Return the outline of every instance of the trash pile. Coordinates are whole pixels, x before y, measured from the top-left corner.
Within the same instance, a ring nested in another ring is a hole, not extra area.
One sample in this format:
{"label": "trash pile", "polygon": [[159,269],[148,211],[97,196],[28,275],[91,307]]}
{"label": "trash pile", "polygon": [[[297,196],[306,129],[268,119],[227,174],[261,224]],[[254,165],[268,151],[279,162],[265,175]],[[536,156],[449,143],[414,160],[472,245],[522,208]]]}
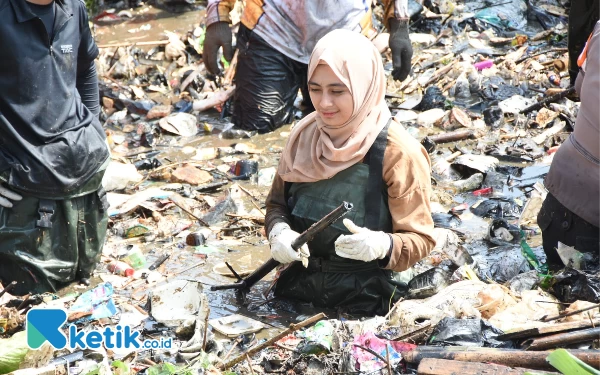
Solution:
{"label": "trash pile", "polygon": [[[579,106],[568,80],[566,50],[567,14],[563,0],[511,1],[486,4],[476,1],[427,0],[420,4],[411,2],[411,38],[414,50],[412,75],[401,83],[389,78],[386,98],[396,120],[424,145],[432,158],[433,207],[437,245],[430,255],[415,265],[400,298],[385,317],[361,319],[338,312],[318,313],[312,306],[298,306],[254,292],[210,291],[209,286],[227,284],[252,272],[268,258],[268,243],[263,230],[266,199],[290,126],[262,135],[233,128],[228,119],[236,61],[224,62],[224,77],[210,77],[202,61],[203,25],[178,25],[185,29],[165,32],[166,40],[101,44],[98,66],[103,121],[112,155],[103,183],[110,203],[108,240],[90,290],[68,289],[57,294],[11,296],[9,284],[0,293],[0,374],[146,374],[150,375],[283,373],[288,374],[467,374],[493,373],[519,374],[558,370],[564,374],[599,374],[600,275],[597,258],[563,245],[558,251],[567,267],[554,273],[547,269],[536,217],[547,192],[542,183],[555,151],[572,131]],[[33,307],[65,309],[67,323],[85,331],[124,326],[140,332],[140,338],[170,343],[149,349],[75,348],[56,350],[47,343],[35,350],[28,347],[26,313]],[[145,4],[134,11],[106,11],[94,17],[99,35],[122,23],[136,35],[157,26],[144,17],[157,11]],[[378,22],[380,33],[372,40],[381,50],[389,74],[391,58],[383,25]],[[239,23],[239,6],[231,18]],[[263,281],[256,289],[269,289]]]}

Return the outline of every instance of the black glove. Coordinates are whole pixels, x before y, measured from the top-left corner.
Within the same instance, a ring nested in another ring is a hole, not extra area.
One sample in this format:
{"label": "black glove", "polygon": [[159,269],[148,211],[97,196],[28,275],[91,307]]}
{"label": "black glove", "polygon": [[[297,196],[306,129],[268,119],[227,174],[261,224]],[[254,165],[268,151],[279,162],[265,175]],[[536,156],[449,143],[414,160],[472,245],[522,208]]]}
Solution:
{"label": "black glove", "polygon": [[220,71],[218,59],[218,51],[220,47],[223,47],[223,53],[226,60],[230,62],[233,57],[232,34],[228,23],[220,21],[212,24],[207,27],[203,47],[203,59],[206,67],[209,72],[214,75],[218,75]]}
{"label": "black glove", "polygon": [[390,35],[389,44],[392,54],[393,67],[392,76],[395,80],[405,80],[411,69],[412,47],[408,31],[408,19],[402,20],[391,18],[389,22],[390,28]]}

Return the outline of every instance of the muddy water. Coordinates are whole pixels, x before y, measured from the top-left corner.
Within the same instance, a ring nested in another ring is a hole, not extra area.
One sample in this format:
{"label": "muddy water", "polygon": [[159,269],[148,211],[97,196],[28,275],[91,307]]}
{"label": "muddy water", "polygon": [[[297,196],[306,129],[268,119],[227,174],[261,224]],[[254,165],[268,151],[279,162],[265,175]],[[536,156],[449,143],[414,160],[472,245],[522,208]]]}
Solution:
{"label": "muddy water", "polygon": [[[145,5],[133,10],[125,11],[133,16],[130,18],[124,15],[117,21],[101,21],[95,22],[94,30],[96,42],[100,45],[130,42],[130,43],[156,41],[167,39],[163,31],[170,31],[183,35],[192,30],[202,22],[205,14],[205,8],[200,6],[192,7],[183,7],[171,9],[160,9],[149,5]],[[143,48],[148,50],[151,46]]]}

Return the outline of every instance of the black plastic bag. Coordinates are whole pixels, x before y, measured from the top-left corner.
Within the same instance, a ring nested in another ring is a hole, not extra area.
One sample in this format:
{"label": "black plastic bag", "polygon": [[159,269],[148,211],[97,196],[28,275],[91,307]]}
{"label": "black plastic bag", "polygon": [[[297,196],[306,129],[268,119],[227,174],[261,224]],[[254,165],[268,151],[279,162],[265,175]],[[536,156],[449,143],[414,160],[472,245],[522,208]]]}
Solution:
{"label": "black plastic bag", "polygon": [[428,345],[439,346],[466,346],[481,347],[504,348],[515,348],[513,341],[500,341],[495,338],[504,333],[481,319],[458,319],[447,317],[439,322],[434,329],[428,341]]}
{"label": "black plastic bag", "polygon": [[553,294],[562,302],[568,303],[572,303],[578,300],[582,300],[596,303],[600,303],[600,276],[598,273],[594,274],[590,274],[570,268],[565,268],[554,276],[554,283],[552,287]]}

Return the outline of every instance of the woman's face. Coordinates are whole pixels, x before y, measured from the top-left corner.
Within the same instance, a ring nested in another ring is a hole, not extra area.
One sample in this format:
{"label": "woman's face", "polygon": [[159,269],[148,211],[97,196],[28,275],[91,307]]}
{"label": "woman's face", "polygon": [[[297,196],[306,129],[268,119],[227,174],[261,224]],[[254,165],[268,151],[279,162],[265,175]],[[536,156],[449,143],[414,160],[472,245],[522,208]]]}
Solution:
{"label": "woman's face", "polygon": [[353,98],[349,90],[337,77],[331,68],[325,64],[320,64],[315,69],[308,85],[311,100],[318,114],[326,125],[331,126],[341,126],[349,120],[353,112]]}

